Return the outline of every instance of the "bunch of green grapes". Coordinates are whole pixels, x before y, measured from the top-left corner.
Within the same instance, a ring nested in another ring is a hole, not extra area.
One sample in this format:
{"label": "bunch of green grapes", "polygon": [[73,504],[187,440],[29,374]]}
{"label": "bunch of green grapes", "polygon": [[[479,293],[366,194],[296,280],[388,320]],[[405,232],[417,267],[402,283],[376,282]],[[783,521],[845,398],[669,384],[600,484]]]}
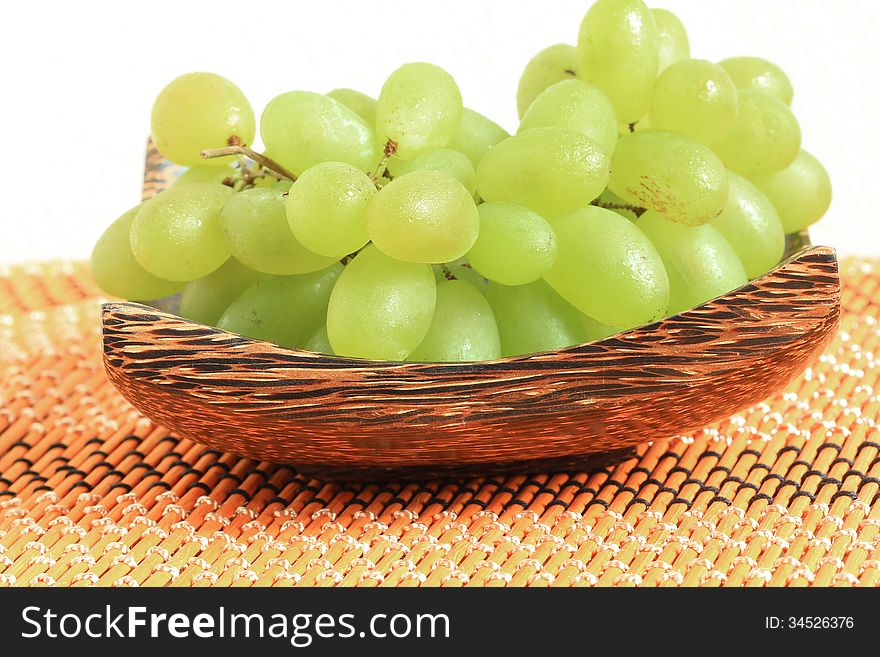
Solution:
{"label": "bunch of green grapes", "polygon": [[[187,168],[168,190],[122,214],[98,240],[91,258],[95,280],[110,295],[148,302],[178,294],[180,313],[188,319],[287,347],[364,359],[432,362],[481,361],[551,350],[596,340],[688,310],[741,286],[778,265],[784,253],[786,234],[800,232],[824,216],[832,200],[829,176],[817,159],[801,148],[801,132],[791,109],[792,85],[780,67],[757,57],[734,57],[718,63],[692,58],[687,33],[676,15],[638,0],[597,0],[584,16],[575,45],[557,44],[540,51],[525,67],[515,96],[520,123],[513,134],[464,104],[454,77],[433,63],[407,63],[391,73],[377,97],[342,87],[324,94],[294,89],[269,101],[258,120],[237,86],[215,74],[195,73],[179,77],[160,92],[152,112],[153,141],[164,157]],[[265,149],[262,154],[250,146],[258,131]]]}

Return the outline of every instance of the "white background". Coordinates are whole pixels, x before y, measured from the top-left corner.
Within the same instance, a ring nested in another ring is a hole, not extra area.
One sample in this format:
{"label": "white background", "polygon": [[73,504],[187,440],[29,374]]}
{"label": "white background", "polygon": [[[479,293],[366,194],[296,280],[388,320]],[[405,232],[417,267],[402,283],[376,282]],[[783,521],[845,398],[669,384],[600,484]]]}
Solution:
{"label": "white background", "polygon": [[[198,70],[215,71],[241,86],[258,112],[275,95],[295,88],[323,92],[347,85],[376,96],[386,75],[406,61],[432,61],[455,75],[467,105],[490,116],[512,132],[516,127],[515,94],[518,77],[531,55],[553,42],[575,42],[579,23],[591,0],[329,0],[304,2],[254,1],[42,2],[31,0],[6,4],[0,55],[2,94],[0,117],[3,197],[0,206],[0,263],[87,257],[103,227],[139,200],[142,159],[152,101],[160,89],[178,74]],[[880,150],[880,45],[880,3],[875,0],[658,0],[681,18],[690,33],[692,56],[715,61],[733,55],[759,55],[778,63],[789,73],[795,88],[794,108],[803,128],[804,146],[822,160],[832,175],[835,197],[831,212],[812,232],[815,242],[836,245],[843,253],[880,254],[880,218],[876,212]]]}

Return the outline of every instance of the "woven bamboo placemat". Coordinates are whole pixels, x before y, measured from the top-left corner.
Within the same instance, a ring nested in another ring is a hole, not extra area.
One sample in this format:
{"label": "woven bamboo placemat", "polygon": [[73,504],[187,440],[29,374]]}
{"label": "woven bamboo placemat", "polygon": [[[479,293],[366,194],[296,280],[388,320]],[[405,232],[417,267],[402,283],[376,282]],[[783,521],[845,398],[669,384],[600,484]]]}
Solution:
{"label": "woven bamboo placemat", "polygon": [[843,265],[843,316],[840,334],[820,361],[780,394],[719,425],[640,448],[637,458],[601,471],[374,485],[327,483],[298,476],[293,468],[236,458],[172,436],[134,411],[106,380],[100,360],[98,291],[83,264],[60,263],[0,268],[0,585],[98,586],[346,586],[659,586],[878,586],[880,579],[880,442],[875,425],[880,411],[875,354],[880,346],[880,272],[872,261],[851,261]]}

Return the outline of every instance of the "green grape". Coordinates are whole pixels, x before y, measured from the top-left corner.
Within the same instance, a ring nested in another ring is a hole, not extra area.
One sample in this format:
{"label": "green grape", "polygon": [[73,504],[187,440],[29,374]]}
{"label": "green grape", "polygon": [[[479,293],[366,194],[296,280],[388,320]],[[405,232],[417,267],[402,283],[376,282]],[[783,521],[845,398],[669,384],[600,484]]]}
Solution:
{"label": "green grape", "polygon": [[641,0],[598,0],[589,9],[580,26],[578,45],[580,53],[580,72],[582,77],[590,80],[604,91],[612,102],[618,120],[623,123],[632,123],[642,118],[649,111],[651,91],[659,68],[659,37],[653,15]]}
{"label": "green grape", "polygon": [[230,166],[217,166],[201,165],[187,169],[178,175],[171,186],[176,187],[193,183],[208,183],[223,184],[225,180],[235,175],[236,170]]}
{"label": "green grape", "polygon": [[255,119],[253,111],[246,97],[231,81],[212,73],[190,73],[176,78],[163,89],[156,99],[152,108],[151,125],[152,138],[159,152],[170,161],[183,166],[209,165],[228,166],[232,159],[228,157],[206,160],[201,157],[201,150],[226,147],[230,138],[235,135],[242,143],[250,144],[255,136]]}
{"label": "green grape", "polygon": [[518,117],[522,118],[535,98],[548,87],[563,80],[576,78],[580,56],[576,47],[566,44],[556,44],[545,49],[536,54],[527,64],[519,80],[517,95]]}
{"label": "green grape", "polygon": [[801,134],[799,125],[788,105],[774,96],[763,91],[751,89],[740,89],[738,93],[738,112],[735,122],[724,138],[713,146],[714,150],[729,168],[747,177],[757,174],[783,169],[792,163],[800,150]]}
{"label": "green grape", "polygon": [[423,263],[439,263],[452,261],[464,255],[475,242],[479,229],[479,216],[472,196],[459,181],[444,173],[435,171],[416,171],[395,179],[380,190],[367,207],[366,218],[370,238],[377,248],[389,256],[406,262]]}
{"label": "green grape", "polygon": [[286,348],[303,348],[324,324],[332,291],[343,270],[342,265],[338,264],[317,272],[292,276],[274,276],[263,278],[249,287],[235,299],[223,314],[218,323],[219,328],[256,339],[274,343]]}
{"label": "green grape", "polygon": [[334,355],[334,352],[328,338],[326,323],[322,323],[321,327],[318,330],[306,343],[303,348],[308,351],[330,355]]}
{"label": "green grape", "polygon": [[284,179],[278,180],[273,181],[272,177],[268,176],[262,179],[266,181],[265,185],[269,188],[274,189],[280,191],[284,194],[288,193],[291,188],[293,184],[293,181]]}
{"label": "green grape", "polygon": [[723,164],[710,148],[691,137],[668,131],[648,130],[629,134],[619,141],[611,166],[610,190],[630,203],[658,211],[671,220],[690,225],[701,225],[718,216],[724,208],[728,194],[727,174]]}
{"label": "green grape", "polygon": [[220,222],[223,234],[235,258],[247,266],[260,272],[277,275],[288,275],[309,273],[329,267],[338,259],[317,254],[306,248],[293,234],[288,223],[283,192],[275,189],[253,188],[240,192],[227,202],[220,214]]}
{"label": "green grape", "polygon": [[819,161],[806,151],[801,150],[795,160],[786,168],[775,172],[756,175],[751,179],[764,193],[774,205],[782,222],[785,233],[798,233],[819,220],[827,211],[830,206],[832,197],[832,187],[828,173]]}
{"label": "green grape", "polygon": [[651,241],[659,253],[668,274],[670,291],[668,313],[672,315],[693,308],[742,286],[748,282],[748,277],[734,249],[724,238],[722,234],[711,225],[685,226],[668,220],[658,213],[648,211],[639,220],[637,226]]}
{"label": "green grape", "polygon": [[440,282],[436,289],[436,303],[432,321],[428,333],[416,349],[409,355],[408,360],[419,362],[456,362],[493,360],[500,357],[500,343],[498,330],[492,310],[482,293],[469,283],[461,280]]}
{"label": "green grape", "polygon": [[659,130],[671,130],[689,135],[708,145],[716,143],[730,130],[737,115],[737,90],[729,75],[719,65],[703,60],[689,59],[670,65],[657,79],[652,93],[651,114],[651,126]]}
{"label": "green grape", "polygon": [[651,10],[657,29],[659,44],[659,65],[658,72],[662,73],[667,67],[675,63],[690,58],[689,40],[684,26],[674,14],[668,10],[655,8]]}
{"label": "green grape", "polygon": [[747,276],[752,280],[779,264],[785,249],[785,233],[777,212],[770,200],[751,182],[732,172],[728,172],[730,193],[724,211],[710,224],[719,231],[733,248],[743,265]]}
{"label": "green grape", "polygon": [[405,162],[398,175],[402,175],[416,171],[436,171],[444,173],[458,180],[473,197],[476,192],[476,174],[469,158],[462,153],[449,149],[440,149],[423,153],[409,162]]}
{"label": "green grape", "polygon": [[376,131],[382,143],[394,142],[398,156],[404,159],[411,159],[423,152],[446,147],[456,133],[462,114],[462,101],[459,89],[454,79],[440,67],[426,63],[410,63],[402,66],[392,73],[383,86],[378,101],[376,119]]}
{"label": "green grape", "polygon": [[222,265],[231,254],[222,232],[219,216],[224,204],[235,195],[231,188],[213,183],[193,183],[165,191],[144,203],[131,224],[131,249],[138,262],[149,272],[163,279],[186,282],[205,276]]}
{"label": "green grape", "polygon": [[468,282],[482,293],[485,293],[488,285],[488,281],[468,264],[460,260],[458,262],[442,265],[433,265],[436,283],[438,283],[448,280],[460,280]]}
{"label": "green grape", "polygon": [[335,354],[344,356],[382,360],[403,361],[412,353],[427,335],[433,317],[436,299],[436,284],[430,265],[402,262],[386,255],[373,245],[368,245],[345,268],[331,295],[327,316],[327,332]]}
{"label": "green grape", "polygon": [[188,283],[183,290],[180,300],[179,314],[184,317],[206,325],[216,325],[224,312],[246,289],[266,275],[244,266],[234,258],[229,258],[226,263],[216,270],[204,277]]}
{"label": "green grape", "polygon": [[314,166],[304,172],[289,190],[286,203],[287,220],[294,235],[304,246],[315,253],[337,259],[356,251],[369,241],[365,216],[367,206],[376,193],[376,186],[365,173],[348,164],[336,162],[326,162]]}
{"label": "green grape", "polygon": [[580,311],[603,323],[625,329],[654,321],[664,316],[669,300],[669,281],[660,256],[645,235],[631,222],[609,210],[593,206],[589,206],[576,212],[557,218],[552,223],[557,238],[558,252],[554,265],[543,278],[565,299]]}
{"label": "green grape", "polygon": [[506,130],[484,116],[468,108],[463,108],[461,119],[455,134],[447,147],[465,154],[470,160],[475,169],[482,158],[489,149],[510,136]]}
{"label": "green grape", "polygon": [[586,337],[580,313],[563,299],[542,279],[529,284],[511,287],[493,283],[489,285],[486,295],[495,316],[500,338],[502,357],[507,357],[553,350],[583,343]]}
{"label": "green grape", "polygon": [[123,214],[108,227],[95,244],[91,256],[91,269],[94,280],[103,291],[110,295],[130,300],[147,301],[161,298],[174,294],[182,288],[182,284],[161,279],[145,270],[134,257],[130,244],[131,224],[143,205],[138,205]]}
{"label": "green grape", "polygon": [[365,121],[370,126],[375,126],[377,102],[374,98],[356,90],[345,88],[337,88],[325,94],[329,97],[341,103],[353,111]]}
{"label": "green grape", "polygon": [[609,158],[613,153],[618,139],[618,126],[613,106],[608,98],[597,86],[581,80],[569,79],[553,84],[536,97],[522,118],[518,133],[537,127],[555,127],[569,129],[582,134],[594,140]]}
{"label": "green grape", "polygon": [[557,250],[556,237],[550,224],[541,216],[522,206],[510,203],[490,202],[479,205],[480,230],[477,240],[467,256],[473,268],[489,280],[509,286],[526,284],[539,279],[548,271],[555,261]]}
{"label": "green grape", "polygon": [[765,91],[787,104],[791,104],[793,97],[793,90],[790,80],[783,70],[769,61],[756,57],[735,57],[721,61],[720,66],[725,69],[733,80],[738,89],[753,89]]}
{"label": "green grape", "polygon": [[548,218],[572,211],[586,205],[601,193],[608,181],[608,159],[600,146],[593,140],[579,133],[561,128],[549,127],[531,129],[511,137],[495,146],[484,156],[477,170],[477,188],[481,197],[488,201],[505,201],[520,204]]}
{"label": "green grape", "polygon": [[260,132],[268,155],[298,175],[318,163],[330,161],[344,162],[363,170],[372,170],[380,157],[377,139],[372,127],[353,111],[333,98],[309,92],[294,91],[277,96],[266,106],[261,117]]}
{"label": "green grape", "polygon": [[604,324],[587,315],[581,313],[581,318],[586,342],[595,342],[617,334],[623,332],[618,328]]}

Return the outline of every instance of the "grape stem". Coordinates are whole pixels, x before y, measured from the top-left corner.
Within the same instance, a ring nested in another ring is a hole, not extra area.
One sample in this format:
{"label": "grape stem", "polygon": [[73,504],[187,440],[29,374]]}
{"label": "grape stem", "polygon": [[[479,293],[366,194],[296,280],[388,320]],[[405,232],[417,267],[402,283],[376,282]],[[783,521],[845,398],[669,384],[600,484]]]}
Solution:
{"label": "grape stem", "polygon": [[453,274],[446,264],[442,263],[441,262],[440,267],[447,281],[457,280],[456,276]]}
{"label": "grape stem", "polygon": [[638,206],[626,204],[612,203],[595,200],[591,204],[605,209],[614,210],[623,210],[631,212],[638,218],[647,211],[646,209]]}
{"label": "grape stem", "polygon": [[267,156],[257,152],[242,144],[232,144],[226,147],[214,149],[209,149],[201,151],[201,156],[205,159],[211,159],[233,155],[241,155],[246,157],[266,168],[281,178],[295,182],[297,178],[294,174],[278,163]]}

